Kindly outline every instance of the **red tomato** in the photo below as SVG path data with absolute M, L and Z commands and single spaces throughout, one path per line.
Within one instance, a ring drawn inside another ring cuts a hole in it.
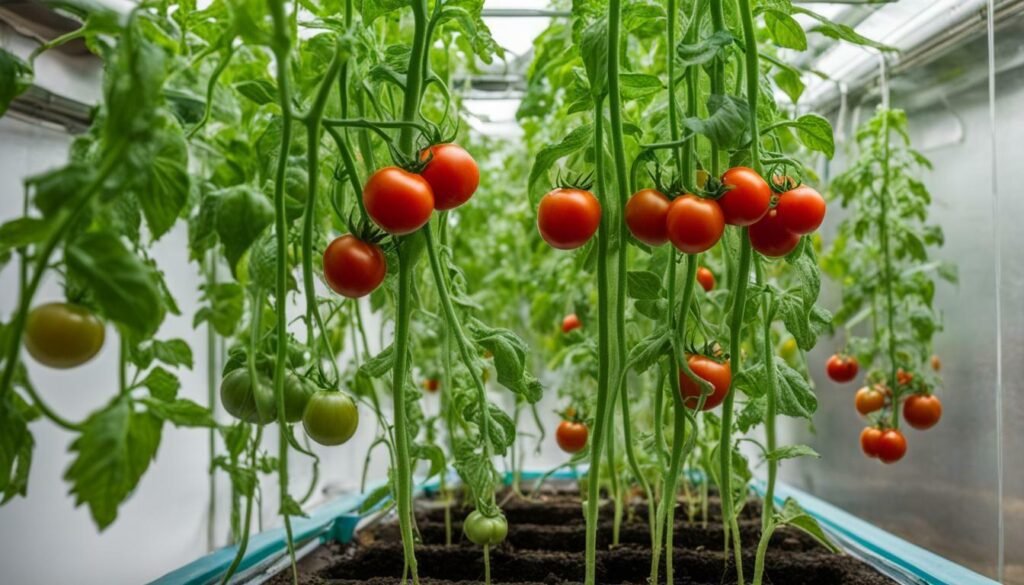
M 745 167 L 734 167 L 725 172 L 721 178 L 722 184 L 730 188 L 717 201 L 723 213 L 725 221 L 728 225 L 743 226 L 749 226 L 761 219 L 768 211 L 771 198 L 771 189 L 767 182 L 751 168 Z
M 780 222 L 777 210 L 773 209 L 768 212 L 761 220 L 749 227 L 749 237 L 751 244 L 756 251 L 765 256 L 772 257 L 781 257 L 791 252 L 799 244 L 800 236 L 787 230 Z
M 849 382 L 855 378 L 859 369 L 859 364 L 855 357 L 839 354 L 835 354 L 828 359 L 826 366 L 827 374 L 833 381 L 841 383 Z
M 422 384 L 425 390 L 431 393 L 437 392 L 439 388 L 439 380 L 432 378 L 424 380 Z
M 941 371 L 942 365 L 941 359 L 936 355 L 932 355 L 930 359 L 930 363 L 933 370 L 937 372 Z
M 349 233 L 333 240 L 324 251 L 323 266 L 325 280 L 334 291 L 349 298 L 357 298 L 367 295 L 377 288 L 385 278 L 387 270 L 385 256 L 378 245 L 360 240 Z
M 898 368 L 896 376 L 898 386 L 904 386 L 908 385 L 912 383 L 914 379 L 914 374 L 906 372 L 903 368 Z
M 884 463 L 890 464 L 899 461 L 905 455 L 907 448 L 906 440 L 903 434 L 899 430 L 891 429 L 882 433 L 878 440 L 877 447 L 878 458 Z
M 691 355 L 687 357 L 687 362 L 690 368 L 696 376 L 712 384 L 713 390 L 711 394 L 706 397 L 702 410 L 711 410 L 723 402 L 729 391 L 731 384 L 731 367 L 728 361 L 720 363 L 706 356 L 700 355 Z M 690 379 L 682 369 L 679 373 L 680 390 L 686 406 L 691 409 L 696 408 L 703 391 L 700 385 Z
M 580 422 L 566 421 L 562 421 L 559 425 L 556 431 L 556 442 L 562 450 L 568 453 L 573 454 L 578 452 L 585 448 L 589 434 L 586 425 Z
M 434 196 L 434 209 L 439 210 L 448 210 L 458 207 L 470 199 L 479 185 L 479 169 L 474 159 L 467 151 L 457 144 L 439 144 L 424 150 L 420 156 L 425 161 L 431 153 L 432 158 L 420 175 L 431 185 Z
M 801 186 L 781 194 L 776 207 L 781 223 L 787 230 L 796 234 L 808 234 L 816 230 L 821 224 L 824 218 L 826 210 L 826 204 L 824 198 L 814 189 L 805 185 Z
M 867 427 L 862 430 L 860 437 L 861 448 L 864 454 L 871 458 L 877 458 L 879 450 L 879 443 L 883 433 L 883 430 L 873 427 Z
M 694 254 L 703 252 L 714 246 L 720 239 L 724 231 L 724 217 L 718 203 L 713 200 L 700 198 L 691 194 L 686 194 L 672 201 L 668 212 L 666 225 L 668 236 L 675 247 L 683 253 Z
M 434 208 L 434 196 L 430 184 L 421 176 L 396 167 L 386 167 L 374 173 L 363 188 L 363 200 L 367 213 L 384 231 L 394 235 L 405 235 L 416 231 L 429 221 Z
M 561 327 L 564 334 L 566 334 L 576 329 L 581 328 L 581 324 L 580 320 L 576 314 L 574 313 L 568 315 L 563 319 Z
M 940 420 L 942 412 L 942 407 L 940 399 L 933 395 L 922 395 L 916 394 L 908 397 L 904 402 L 903 415 L 908 424 L 914 428 L 920 430 L 925 430 L 930 428 L 936 424 Z
M 712 272 L 705 267 L 698 267 L 696 274 L 696 279 L 698 282 L 706 292 L 710 292 L 715 287 L 715 278 Z
M 855 405 L 858 412 L 865 416 L 884 407 L 886 395 L 876 386 L 869 387 L 865 386 L 858 390 L 855 397 Z
M 666 220 L 670 204 L 669 199 L 663 194 L 653 189 L 642 189 L 633 195 L 629 200 L 625 208 L 625 221 L 630 231 L 637 240 L 652 246 L 659 246 L 667 242 Z
M 601 207 L 599 202 L 589 191 L 571 188 L 560 188 L 547 193 L 541 200 L 538 211 L 538 228 L 543 239 L 555 249 L 573 249 L 582 246 L 592 237 L 599 227 L 601 216 Z

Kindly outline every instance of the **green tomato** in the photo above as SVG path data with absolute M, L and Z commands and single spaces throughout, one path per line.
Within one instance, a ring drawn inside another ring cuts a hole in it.
M 313 440 L 321 445 L 330 446 L 340 445 L 346 442 L 351 438 L 358 426 L 358 410 L 353 400 L 346 394 L 336 391 L 319 390 L 310 397 L 302 419 L 306 434 Z
M 220 389 L 221 402 L 225 410 L 237 419 L 247 422 L 261 424 L 266 424 L 275 420 L 277 415 L 276 404 L 272 385 L 269 380 L 260 377 L 254 391 L 250 376 L 247 368 L 242 368 L 231 371 L 223 378 Z
M 31 356 L 40 363 L 53 368 L 66 369 L 81 365 L 94 357 L 102 347 L 105 339 L 105 329 L 103 324 L 94 314 L 84 307 L 71 303 L 53 302 L 34 307 L 28 315 L 25 326 L 24 345 Z
M 506 538 L 508 531 L 508 525 L 505 516 L 499 512 L 497 516 L 489 517 L 478 511 L 474 511 L 466 517 L 463 526 L 464 532 L 467 538 L 475 544 L 493 546 L 502 543 Z
M 285 394 L 285 420 L 290 423 L 295 423 L 302 419 L 308 403 L 317 389 L 315 385 L 303 378 L 302 378 L 290 372 L 286 375 L 284 388 Z

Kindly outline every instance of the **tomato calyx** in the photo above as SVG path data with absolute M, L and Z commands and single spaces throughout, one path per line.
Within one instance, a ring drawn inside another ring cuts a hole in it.
M 593 171 L 586 173 L 579 173 L 569 172 L 563 176 L 560 169 L 557 174 L 556 179 L 552 188 L 555 189 L 574 189 L 588 192 L 592 190 L 594 183 L 594 175 Z
M 352 211 L 344 223 L 348 229 L 349 233 L 361 241 L 370 244 L 380 244 L 389 235 L 366 217 L 357 217 L 356 211 Z

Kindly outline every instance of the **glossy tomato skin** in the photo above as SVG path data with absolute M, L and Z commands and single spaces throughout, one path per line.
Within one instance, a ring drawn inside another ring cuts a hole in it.
M 846 383 L 851 381 L 856 377 L 859 370 L 859 364 L 855 357 L 838 354 L 835 354 L 827 360 L 826 367 L 827 375 L 834 381 L 840 383 Z
M 247 368 L 241 368 L 230 371 L 221 381 L 220 396 L 222 405 L 229 414 L 242 421 L 258 424 L 267 424 L 277 419 L 277 407 L 272 381 L 258 374 L 258 381 L 254 386 Z
M 433 156 L 421 174 L 431 187 L 434 195 L 434 209 L 439 210 L 448 210 L 453 209 L 467 202 L 475 192 L 479 184 L 479 169 L 474 159 L 467 151 L 457 144 L 438 144 L 424 150 L 420 156 L 424 161 L 431 155 Z
M 706 397 L 702 410 L 710 410 L 722 403 L 730 390 L 731 380 L 731 367 L 728 361 L 720 363 L 706 356 L 700 355 L 688 355 L 687 362 L 694 375 L 712 384 L 713 388 L 712 393 Z M 684 404 L 691 409 L 696 408 L 703 391 L 700 385 L 691 379 L 684 371 L 680 370 L 679 375 L 680 391 L 684 399 Z
M 894 429 L 890 429 L 883 432 L 878 440 L 877 447 L 878 458 L 884 463 L 890 464 L 899 461 L 905 454 L 907 449 L 907 445 L 905 437 L 899 430 Z
M 99 352 L 103 345 L 105 337 L 105 328 L 103 323 L 87 308 L 71 303 L 53 302 L 40 305 L 32 309 L 27 316 L 25 325 L 24 344 L 29 354 L 38 362 L 51 368 L 66 369 L 78 366 L 87 362 Z
M 759 221 L 749 227 L 749 239 L 754 249 L 761 254 L 768 257 L 779 257 L 787 255 L 794 250 L 799 243 L 801 236 L 787 230 L 778 218 L 777 210 L 772 209 Z
M 908 424 L 914 428 L 920 430 L 926 430 L 932 427 L 939 422 L 942 414 L 942 407 L 941 402 L 937 396 L 931 395 L 922 395 L 917 394 L 909 396 L 905 401 L 903 408 L 903 415 Z
M 724 231 L 725 222 L 721 209 L 716 201 L 697 197 L 691 194 L 685 194 L 672 201 L 666 220 L 667 233 L 670 241 L 679 251 L 689 254 L 701 253 L 713 247 L 720 239 Z
M 665 244 L 668 240 L 666 228 L 666 222 L 670 201 L 665 195 L 654 189 L 642 189 L 633 195 L 627 203 L 625 210 L 625 221 L 632 235 L 638 240 L 651 246 L 659 246 Z
M 572 188 L 560 188 L 547 193 L 541 200 L 538 210 L 538 229 L 543 239 L 554 248 L 567 250 L 581 247 L 592 237 L 599 227 L 601 216 L 601 205 L 591 192 L 585 190 Z
M 860 436 L 861 448 L 865 455 L 871 458 L 877 458 L 879 455 L 879 445 L 883 432 L 881 429 L 874 427 L 865 427 Z
M 865 416 L 884 407 L 885 401 L 885 394 L 877 387 L 873 386 L 871 387 L 865 386 L 858 390 L 855 397 L 855 407 L 860 414 Z
M 463 524 L 464 533 L 469 540 L 475 544 L 482 546 L 494 546 L 504 541 L 508 532 L 507 518 L 499 512 L 497 516 L 489 517 L 476 510 L 468 515 Z
M 727 224 L 737 226 L 748 226 L 757 222 L 768 212 L 771 199 L 771 189 L 767 182 L 751 168 L 745 167 L 733 167 L 724 173 L 720 181 L 729 189 L 717 200 Z
M 705 292 L 709 292 L 713 290 L 716 282 L 713 273 L 705 267 L 698 267 L 696 274 L 696 278 L 698 282 L 705 291 Z
M 826 210 L 826 204 L 824 198 L 814 189 L 804 184 L 780 195 L 776 208 L 782 225 L 789 231 L 796 234 L 805 235 L 813 232 L 818 229 L 823 221 Z
M 349 233 L 333 240 L 324 251 L 323 266 L 325 281 L 335 292 L 349 298 L 358 298 L 368 295 L 382 283 L 387 273 L 386 257 L 380 247 L 375 244 L 362 241 Z
M 427 223 L 434 209 L 434 195 L 429 183 L 421 176 L 396 167 L 385 167 L 375 172 L 366 183 L 363 190 L 363 201 L 367 212 L 374 222 L 385 231 L 393 235 L 404 235 L 414 232 Z
M 336 391 L 318 390 L 309 400 L 302 418 L 303 426 L 306 433 L 310 438 L 321 445 L 330 446 L 340 445 L 348 441 L 354 434 L 358 426 L 358 410 L 353 400 L 346 394 Z
M 578 329 L 582 327 L 580 320 L 576 314 L 573 313 L 566 316 L 563 320 L 561 326 L 562 333 L 566 334 L 576 329 Z
M 560 423 L 556 430 L 555 438 L 557 443 L 561 449 L 567 453 L 574 454 L 584 449 L 587 443 L 589 432 L 585 424 L 580 422 L 576 422 L 565 420 Z

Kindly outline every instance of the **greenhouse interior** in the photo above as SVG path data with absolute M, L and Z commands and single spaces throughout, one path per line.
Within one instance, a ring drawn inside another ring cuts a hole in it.
M 1024 232 L 1016 223 L 1024 214 L 1024 0 L 4 0 L 0 13 L 0 584 L 348 584 L 1024 585 Z

